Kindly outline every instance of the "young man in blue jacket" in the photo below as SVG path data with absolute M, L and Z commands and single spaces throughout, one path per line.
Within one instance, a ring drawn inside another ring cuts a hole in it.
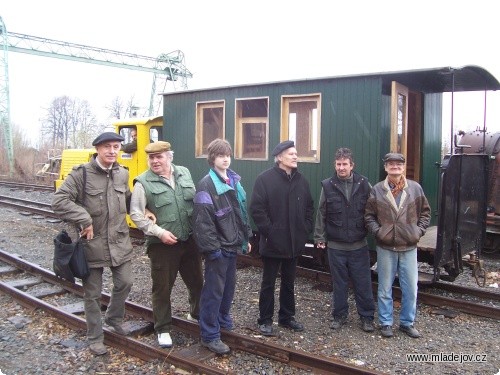
M 226 354 L 231 350 L 220 338 L 220 328 L 233 330 L 233 323 L 230 313 L 230 309 L 234 295 L 236 283 L 236 256 L 239 250 L 245 253 L 250 251 L 249 238 L 252 232 L 248 222 L 246 203 L 246 194 L 240 182 L 241 177 L 230 169 L 232 149 L 230 145 L 226 140 L 216 139 L 208 145 L 208 155 L 207 159 L 210 166 L 209 173 L 198 182 L 194 202 L 193 224 L 195 241 L 204 258 L 205 264 L 205 280 L 201 294 L 199 323 L 201 332 L 201 344 L 217 354 Z

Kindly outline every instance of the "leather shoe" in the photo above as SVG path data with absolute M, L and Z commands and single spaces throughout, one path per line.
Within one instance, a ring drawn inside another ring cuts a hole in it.
M 258 326 L 259 331 L 262 335 L 267 336 L 272 336 L 273 334 L 273 329 L 271 324 L 267 323 L 268 324 L 262 324 Z
M 334 317 L 332 322 L 330 326 L 330 328 L 335 330 L 340 328 L 346 323 L 347 319 L 348 318 L 344 316 L 340 316 L 338 317 Z
M 170 334 L 167 332 L 163 333 L 158 334 L 158 342 L 160 347 L 164 348 L 168 348 L 172 347 L 172 340 Z
M 90 351 L 95 355 L 103 355 L 107 353 L 107 349 L 103 343 L 99 342 L 91 344 L 89 346 Z
M 304 330 L 304 326 L 300 323 L 293 319 L 287 322 L 283 322 L 279 323 L 279 326 L 290 329 L 296 332 L 299 332 Z
M 413 325 L 406 326 L 400 325 L 399 328 L 399 330 L 405 333 L 410 337 L 414 338 L 418 338 L 422 336 L 421 335 L 418 331 L 418 330 L 413 327 Z
M 117 324 L 113 323 L 107 319 L 105 319 L 105 323 L 110 329 L 112 331 L 120 335 L 126 336 L 130 333 L 128 331 L 123 328 L 121 324 Z
M 389 325 L 383 325 L 380 327 L 381 331 L 381 335 L 384 337 L 392 337 L 393 335 L 393 331 L 391 326 Z
M 372 332 L 375 330 L 373 325 L 373 321 L 372 320 L 367 318 L 363 318 L 362 320 L 361 318 L 361 327 L 364 332 Z
M 216 353 L 217 354 L 226 354 L 230 352 L 230 348 L 224 343 L 219 339 L 217 339 L 212 341 L 208 342 L 201 340 L 201 345 L 207 348 L 211 351 Z

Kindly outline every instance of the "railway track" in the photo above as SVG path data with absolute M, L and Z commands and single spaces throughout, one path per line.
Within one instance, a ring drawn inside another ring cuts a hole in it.
M 500 308 L 487 303 L 497 304 L 500 300 L 500 293 L 492 292 L 485 289 L 471 288 L 438 282 L 427 288 L 422 288 L 418 292 L 417 301 L 426 305 L 442 309 L 446 312 L 447 309 L 484 317 L 486 317 L 499 320 L 500 315 Z M 320 284 L 318 288 L 326 288 L 331 290 L 331 276 L 329 273 L 301 267 L 297 267 L 297 276 L 305 277 Z M 261 267 L 261 262 L 259 258 L 244 255 L 237 258 L 240 265 L 249 265 L 257 267 Z M 393 286 L 393 295 L 396 299 L 400 299 L 401 295 L 401 291 L 399 287 Z M 440 290 L 454 293 L 457 297 L 447 297 L 435 293 Z M 462 298 L 465 296 L 474 297 L 481 302 L 472 302 Z M 372 286 L 375 295 L 377 290 L 377 283 L 373 281 Z
M 25 191 L 41 191 L 54 192 L 54 186 L 25 183 L 24 183 L 9 181 L 0 181 L 0 186 L 10 187 L 14 189 L 21 189 Z
M 83 312 L 83 289 L 80 284 L 74 284 L 58 278 L 51 272 L 4 251 L 0 249 L 0 292 L 9 295 L 25 307 L 42 310 L 56 318 L 72 329 L 81 330 L 86 328 Z M 153 318 L 151 309 L 126 301 L 126 326 L 132 333 L 128 336 L 121 336 L 104 327 L 106 344 L 117 348 L 131 355 L 146 361 L 161 360 L 182 369 L 196 373 L 211 374 L 228 374 L 228 370 L 217 366 L 212 360 L 216 355 L 198 344 L 199 329 L 197 323 L 173 316 L 173 329 L 186 336 L 188 345 L 177 345 L 172 349 L 158 349 L 152 330 L 152 322 Z M 364 367 L 356 366 L 330 358 L 315 355 L 267 342 L 261 339 L 222 330 L 222 338 L 233 350 L 255 356 L 255 361 L 260 361 L 264 358 L 283 363 L 295 368 L 318 374 L 381 374 Z M 109 294 L 102 293 L 102 306 L 108 306 Z M 61 301 L 68 301 L 63 305 Z
M 500 316 L 500 309 L 494 305 L 500 301 L 500 293 L 492 292 L 485 289 L 469 288 L 453 284 L 439 282 L 434 284 L 430 287 L 420 288 L 417 299 L 421 303 L 438 308 L 451 309 L 465 313 L 496 319 Z M 0 204 L 15 208 L 25 212 L 31 212 L 53 218 L 58 218 L 53 212 L 49 204 L 0 195 Z M 297 275 L 325 285 L 327 289 L 331 283 L 331 277 L 329 273 L 302 267 L 298 267 L 297 271 Z M 261 262 L 259 258 L 246 255 L 241 255 L 238 259 L 240 266 L 250 266 L 261 267 Z M 142 232 L 131 228 L 131 236 L 135 238 L 142 238 Z M 454 293 L 454 297 L 449 297 L 437 294 L 434 292 L 439 290 Z M 393 294 L 396 298 L 400 298 L 401 292 L 398 287 L 393 287 Z M 463 296 L 472 296 L 479 300 L 478 303 L 466 300 Z M 376 284 L 374 281 L 373 286 L 374 291 L 376 291 Z
M 27 212 L 46 216 L 52 218 L 59 218 L 53 211 L 50 204 L 17 198 L 9 196 L 0 195 L 0 204 L 6 206 L 17 209 L 23 212 Z

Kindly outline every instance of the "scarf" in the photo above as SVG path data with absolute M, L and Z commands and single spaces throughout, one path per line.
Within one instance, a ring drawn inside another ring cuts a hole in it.
M 393 197 L 397 197 L 403 189 L 405 187 L 406 181 L 405 177 L 403 176 L 402 175 L 399 181 L 400 182 L 398 182 L 394 180 L 389 177 L 388 180 L 388 184 L 391 190 Z

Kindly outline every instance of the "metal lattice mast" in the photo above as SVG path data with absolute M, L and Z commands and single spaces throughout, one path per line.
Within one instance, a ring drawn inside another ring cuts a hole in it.
M 159 114 L 161 99 L 160 93 L 165 91 L 168 81 L 173 82 L 175 90 L 177 81 L 181 89 L 187 89 L 187 79 L 193 76 L 184 64 L 184 54 L 179 50 L 164 54 L 156 58 L 141 55 L 94 47 L 22 34 L 8 32 L 0 16 L 0 41 L 2 45 L 2 54 L 0 58 L 0 125 L 5 137 L 11 176 L 14 170 L 14 160 L 12 136 L 10 122 L 9 85 L 8 76 L 8 65 L 7 60 L 9 51 L 95 64 L 148 72 L 153 73 L 153 84 L 151 92 L 149 111 L 150 116 Z M 158 84 L 159 80 L 163 80 L 163 85 Z
M 157 85 L 158 80 L 162 78 L 162 75 L 167 74 L 167 77 L 172 77 L 171 82 L 172 80 L 175 90 L 177 81 L 181 89 L 187 89 L 187 78 L 192 77 L 191 73 L 178 69 L 181 67 L 185 67 L 184 59 L 184 55 L 182 51 L 178 50 L 166 54 L 162 54 L 157 57 L 155 66 L 161 73 L 154 73 L 152 88 L 151 92 L 149 114 L 151 116 L 159 113 L 162 98 L 160 94 L 165 91 L 166 84 L 166 80 L 163 80 L 163 85 Z M 172 64 L 173 61 L 176 64 Z
M 9 169 L 10 177 L 12 177 L 14 170 L 14 158 L 12 134 L 10 119 L 9 87 L 8 68 L 8 54 L 7 31 L 1 16 L 0 19 L 0 39 L 2 47 L 0 58 L 0 128 L 3 132 L 5 145 L 7 153 L 7 157 L 9 162 Z

